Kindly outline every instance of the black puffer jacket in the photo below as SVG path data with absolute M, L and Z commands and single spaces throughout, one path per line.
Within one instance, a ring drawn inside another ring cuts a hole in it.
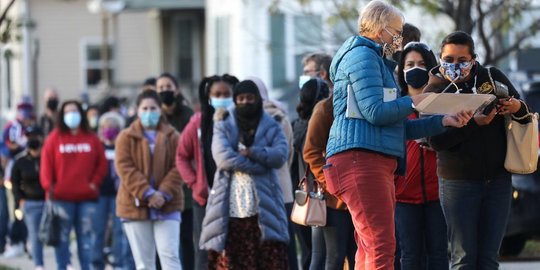
M 505 170 L 504 163 L 506 152 L 506 136 L 504 124 L 504 116 L 497 115 L 489 125 L 479 126 L 472 118 L 464 128 L 449 128 L 445 133 L 429 138 L 429 143 L 437 152 L 438 176 L 446 179 L 459 180 L 488 180 L 509 177 L 510 173 Z M 460 94 L 472 94 L 475 87 L 478 94 L 494 94 L 494 88 L 490 80 L 487 69 L 476 62 L 467 81 L 456 83 Z M 451 83 L 442 77 L 438 66 L 430 71 L 428 84 L 423 92 L 441 92 Z M 499 69 L 491 68 L 492 79 L 508 86 L 509 95 L 519 100 L 519 94 L 505 75 Z M 526 114 L 526 106 L 523 102 L 521 108 L 514 116 L 518 117 Z M 452 84 L 446 92 L 457 92 L 456 87 Z
M 13 186 L 13 192 L 15 200 L 16 208 L 18 208 L 20 200 L 45 200 L 45 192 L 40 183 L 39 175 L 40 157 L 33 157 L 29 154 L 25 154 L 16 160 L 13 166 L 11 178 Z

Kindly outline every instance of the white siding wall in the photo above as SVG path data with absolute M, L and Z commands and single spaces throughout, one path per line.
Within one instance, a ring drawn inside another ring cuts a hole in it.
M 39 91 L 41 100 L 43 94 L 42 90 L 48 86 L 53 86 L 58 88 L 62 100 L 78 98 L 84 89 L 85 82 L 83 80 L 82 65 L 83 60 L 82 55 L 84 40 L 94 40 L 100 42 L 101 38 L 101 16 L 97 14 L 91 14 L 86 7 L 86 1 L 35 0 L 30 2 L 31 15 L 37 26 L 32 33 L 33 37 L 39 41 L 40 49 L 37 74 Z M 118 15 L 118 34 L 115 38 L 112 20 L 109 29 L 109 41 L 114 42 L 116 37 L 118 42 L 114 56 L 114 82 L 122 85 L 139 84 L 151 73 L 149 29 L 150 19 L 147 12 L 125 12 Z M 96 97 L 95 93 L 90 92 L 90 97 Z M 40 106 L 40 110 L 44 109 Z

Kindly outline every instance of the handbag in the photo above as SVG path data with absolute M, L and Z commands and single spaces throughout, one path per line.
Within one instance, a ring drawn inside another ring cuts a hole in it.
M 535 172 L 537 169 L 539 144 L 538 129 L 538 113 L 530 113 L 528 106 L 524 105 L 527 111 L 527 114 L 521 117 L 515 117 L 512 115 L 505 116 L 505 127 L 507 138 L 507 151 L 504 164 L 505 169 L 511 173 L 522 174 L 529 174 Z M 508 92 L 507 87 L 496 81 L 494 81 L 491 75 L 490 69 L 488 69 L 488 74 L 494 89 L 495 93 L 505 93 L 508 97 Z M 522 122 L 528 118 L 526 123 Z
M 38 235 L 39 240 L 44 244 L 50 246 L 58 246 L 61 241 L 61 217 L 57 209 L 54 205 L 53 193 L 54 183 L 49 190 L 49 199 L 46 201 L 39 228 Z
M 325 226 L 327 217 L 326 202 L 322 188 L 315 180 L 310 180 L 308 176 L 309 170 L 309 166 L 308 166 L 302 179 L 299 183 L 298 188 L 295 192 L 295 197 L 292 212 L 290 217 L 293 222 L 300 225 L 309 226 Z
M 507 151 L 504 165 L 506 170 L 512 173 L 523 174 L 529 174 L 535 172 L 537 169 L 539 144 L 538 129 L 538 113 L 530 113 L 527 106 L 527 113 L 525 116 L 517 118 L 512 116 L 505 118 L 505 126 L 507 137 Z M 530 116 L 530 120 L 525 124 L 518 122 Z

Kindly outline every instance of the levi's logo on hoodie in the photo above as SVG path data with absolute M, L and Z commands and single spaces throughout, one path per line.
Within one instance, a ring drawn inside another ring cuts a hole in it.
M 59 149 L 60 153 L 87 153 L 91 152 L 91 145 L 87 143 L 81 143 L 77 144 L 60 144 Z

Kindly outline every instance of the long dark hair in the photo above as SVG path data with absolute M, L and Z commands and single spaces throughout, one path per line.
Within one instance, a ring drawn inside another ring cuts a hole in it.
M 216 170 L 216 166 L 211 153 L 211 146 L 213 134 L 213 117 L 215 110 L 210 104 L 210 91 L 213 85 L 218 82 L 225 82 L 231 86 L 231 92 L 232 94 L 232 89 L 239 81 L 236 77 L 228 74 L 225 74 L 221 76 L 216 75 L 203 78 L 199 86 L 199 98 L 201 106 L 201 142 L 203 150 L 204 164 L 209 186 L 212 186 L 213 180 L 213 176 Z
M 90 133 L 91 131 L 90 127 L 89 126 L 88 120 L 80 102 L 76 100 L 68 100 L 64 102 L 63 102 L 59 111 L 57 121 L 59 130 L 63 133 L 68 133 L 72 130 L 65 124 L 64 119 L 64 114 L 65 116 L 64 110 L 67 105 L 74 104 L 77 108 L 77 109 L 81 116 L 81 121 L 79 127 L 81 129 L 85 132 Z
M 311 115 L 316 104 L 321 100 L 329 96 L 329 90 L 328 86 L 325 81 L 317 77 L 312 79 L 311 79 L 305 83 L 300 91 L 300 101 L 296 109 L 300 119 L 310 119 Z
M 432 51 L 426 44 L 419 42 L 412 42 L 405 46 L 405 47 L 401 54 L 401 56 L 398 65 L 397 78 L 398 76 L 398 83 L 401 90 L 401 95 L 404 96 L 408 95 L 408 87 L 405 81 L 404 68 L 406 56 L 407 56 L 409 52 L 414 51 L 419 53 L 422 57 L 427 71 L 429 71 L 437 65 L 437 61 Z
M 185 99 L 182 93 L 181 94 L 181 90 L 179 87 L 178 81 L 176 77 L 170 73 L 166 72 L 165 72 L 161 74 L 160 74 L 156 81 L 162 78 L 166 78 L 172 81 L 172 82 L 175 86 L 176 90 L 176 94 L 175 95 L 178 105 L 180 105 L 184 103 Z

